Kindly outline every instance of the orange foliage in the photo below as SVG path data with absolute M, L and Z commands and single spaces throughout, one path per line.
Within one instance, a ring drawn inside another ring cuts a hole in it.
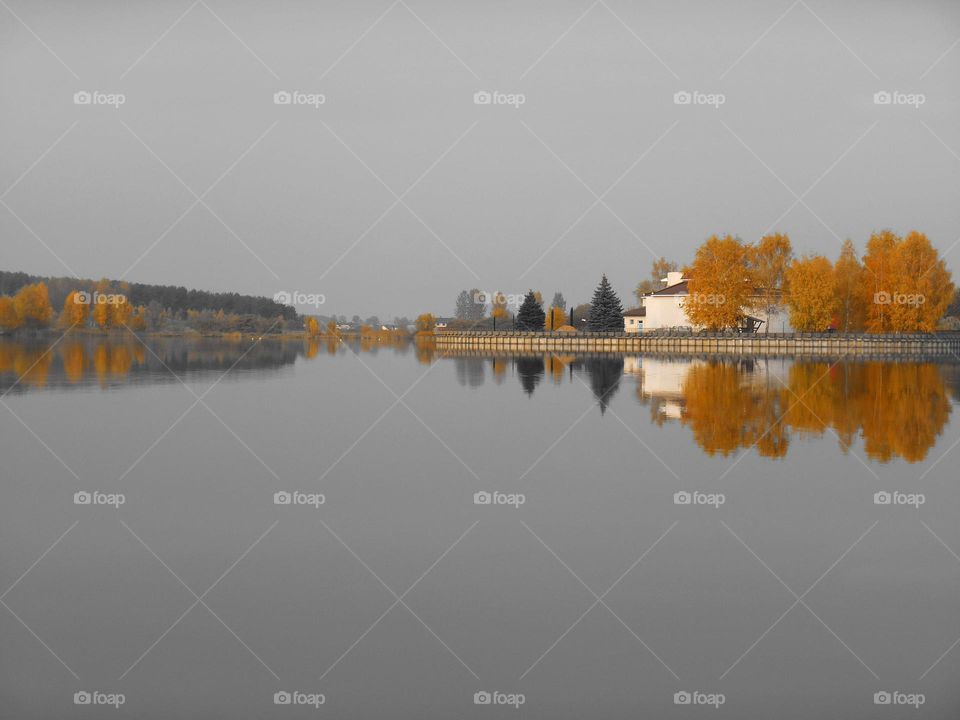
M 21 324 L 32 327 L 43 327 L 48 324 L 53 314 L 53 309 L 50 303 L 48 291 L 46 284 L 42 282 L 22 287 L 13 298 L 14 307 L 18 318 Z
M 738 449 L 755 447 L 761 456 L 785 457 L 792 433 L 819 437 L 832 428 L 844 453 L 861 436 L 867 457 L 882 463 L 898 457 L 912 463 L 924 460 L 948 421 L 952 408 L 947 384 L 939 366 L 927 363 L 885 362 L 874 361 L 831 364 L 824 362 L 796 362 L 790 367 L 785 384 L 743 371 L 733 363 L 719 361 L 693 365 L 687 373 L 681 392 L 683 407 L 680 422 L 690 428 L 698 445 L 709 454 L 729 455 Z M 662 415 L 654 419 L 662 423 Z
M 830 326 L 837 308 L 836 280 L 830 260 L 822 256 L 805 256 L 792 262 L 786 272 L 786 277 L 790 323 L 798 332 L 825 332 Z
M 686 300 L 684 310 L 691 324 L 711 330 L 719 330 L 736 327 L 742 322 L 744 308 L 753 294 L 751 272 L 748 261 L 750 253 L 748 248 L 738 239 L 728 235 L 721 238 L 715 235 L 709 238 L 698 248 L 691 270 L 689 285 L 689 296 Z
M 72 291 L 67 296 L 64 302 L 63 308 L 59 318 L 59 324 L 62 328 L 67 329 L 85 326 L 89 315 L 90 306 L 86 299 L 85 294 L 82 294 L 77 291 Z
M 19 328 L 22 324 L 16 310 L 13 298 L 5 296 L 0 296 L 0 330 L 11 331 Z

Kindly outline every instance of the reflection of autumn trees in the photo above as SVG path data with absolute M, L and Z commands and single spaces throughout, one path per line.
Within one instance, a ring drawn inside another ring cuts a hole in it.
M 789 441 L 778 418 L 783 412 L 781 393 L 775 388 L 752 385 L 748 374 L 735 364 L 721 362 L 700 364 L 691 367 L 683 384 L 682 393 L 686 405 L 680 421 L 691 428 L 696 441 L 707 453 L 727 455 L 741 447 L 750 447 L 755 443 L 761 455 L 772 457 L 785 456 Z
M 251 345 L 240 337 L 209 339 L 156 338 L 150 341 L 150 350 L 135 338 L 123 335 L 91 336 L 70 333 L 57 341 L 46 341 L 35 338 L 17 339 L 0 337 L 0 394 L 11 388 L 21 391 L 55 385 L 61 387 L 91 383 L 105 386 L 133 381 L 176 381 L 176 376 L 190 372 L 219 372 L 274 368 L 293 363 L 300 354 L 310 360 L 319 356 L 321 345 L 320 338 L 295 341 L 262 342 Z M 330 354 L 347 351 L 338 338 L 328 338 L 322 340 Z M 377 350 L 382 344 L 365 347 L 358 341 L 354 351 Z
M 947 422 L 951 409 L 947 385 L 939 366 L 925 363 L 861 362 L 851 363 L 797 362 L 790 366 L 786 381 L 748 372 L 735 363 L 721 361 L 693 365 L 688 372 L 681 391 L 684 407 L 679 421 L 690 428 L 696 441 L 707 453 L 727 455 L 740 448 L 755 446 L 761 456 L 785 457 L 792 434 L 817 437 L 832 429 L 845 453 L 858 436 L 862 437 L 867 457 L 884 463 L 898 456 L 912 463 L 924 459 Z

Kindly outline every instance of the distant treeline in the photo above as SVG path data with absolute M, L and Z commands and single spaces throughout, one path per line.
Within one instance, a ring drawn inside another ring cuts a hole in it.
M 146 306 L 153 302 L 165 309 L 177 314 L 193 311 L 219 311 L 231 315 L 251 315 L 273 319 L 280 317 L 287 321 L 297 321 L 298 315 L 294 308 L 276 302 L 271 298 L 230 293 L 221 293 L 187 289 L 183 287 L 107 281 L 114 291 L 124 294 L 132 306 Z M 25 286 L 41 282 L 47 285 L 51 305 L 55 308 L 60 308 L 70 293 L 76 291 L 94 292 L 101 281 L 63 277 L 34 276 L 21 272 L 0 271 L 0 295 L 14 295 Z

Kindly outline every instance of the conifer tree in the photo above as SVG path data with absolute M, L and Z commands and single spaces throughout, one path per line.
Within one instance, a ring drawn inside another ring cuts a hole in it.
M 592 332 L 622 332 L 624 328 L 622 315 L 623 309 L 618 297 L 604 274 L 594 293 L 588 320 L 588 329 Z
M 518 329 L 532 331 L 543 331 L 546 318 L 545 313 L 533 290 L 530 290 L 525 297 L 518 311 L 516 318 L 516 324 Z

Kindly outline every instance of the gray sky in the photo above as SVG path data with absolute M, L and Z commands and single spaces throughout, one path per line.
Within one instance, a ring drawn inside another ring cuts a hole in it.
M 0 268 L 42 274 L 116 278 L 267 295 L 283 290 L 326 295 L 322 313 L 451 314 L 459 289 L 563 291 L 569 302 L 586 301 L 603 271 L 625 299 L 657 254 L 685 263 L 708 234 L 730 232 L 753 241 L 766 231 L 789 232 L 796 251 L 837 255 L 841 239 L 851 236 L 861 250 L 872 229 L 924 230 L 957 272 L 960 234 L 960 5 L 954 2 L 784 0 L 740 3 L 591 1 L 467 2 L 447 0 L 284 2 L 65 2 L 6 0 L 0 4 Z M 123 106 L 74 104 L 74 93 L 85 90 L 124 94 Z M 324 94 L 322 106 L 274 104 L 275 91 Z M 524 94 L 522 106 L 473 103 L 479 90 Z M 723 94 L 723 105 L 674 103 L 675 92 Z M 922 94 L 923 104 L 875 104 L 878 91 Z

